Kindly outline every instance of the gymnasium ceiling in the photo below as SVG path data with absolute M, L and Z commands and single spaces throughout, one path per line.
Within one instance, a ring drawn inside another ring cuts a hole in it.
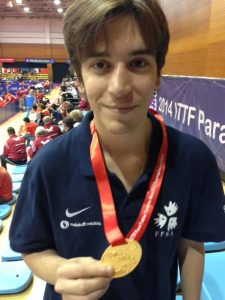
M 73 1 L 74 0 L 0 0 L 0 18 L 8 17 L 21 18 L 25 17 L 36 18 L 62 18 L 63 14 L 68 7 Z M 25 7 L 29 7 L 30 11 L 26 13 L 24 10 Z M 56 9 L 60 8 L 64 11 L 60 13 Z M 54 1 L 58 1 L 58 5 L 54 4 Z M 19 5 L 18 2 L 23 2 Z

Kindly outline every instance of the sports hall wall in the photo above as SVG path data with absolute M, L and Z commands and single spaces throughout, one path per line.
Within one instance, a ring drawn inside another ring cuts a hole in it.
M 164 10 L 168 20 L 171 34 L 171 41 L 168 55 L 166 65 L 164 69 L 164 73 L 167 74 L 198 76 L 217 77 L 225 78 L 225 4 L 224 0 L 188 0 L 190 1 L 182 0 L 159 0 Z
M 62 30 L 62 19 L 13 18 L 0 18 L 0 59 L 6 62 L 0 62 L 0 78 L 7 79 L 13 78 L 14 76 L 10 74 L 1 74 L 2 68 L 13 68 L 18 69 L 18 64 L 21 68 L 30 69 L 31 66 L 40 70 L 40 74 L 33 75 L 31 80 L 36 79 L 44 80 L 47 77 L 50 81 L 61 82 L 63 75 L 67 74 L 69 67 L 67 59 L 67 54 L 64 46 Z M 4 109 L 0 108 L 0 123 L 4 122 L 10 117 L 14 115 L 18 112 L 18 102 L 7 105 Z M 26 63 L 26 59 L 33 59 L 43 63 Z M 44 60 L 50 61 L 54 58 L 54 64 L 50 63 L 43 64 Z M 7 63 L 7 59 L 13 59 L 15 63 Z
M 0 58 L 4 59 L 11 58 L 15 59 L 16 62 L 25 62 L 26 58 L 33 59 L 46 59 L 50 60 L 53 59 L 57 63 L 67 63 L 67 54 L 64 46 L 62 30 L 62 19 L 56 19 L 18 18 L 2 18 L 0 21 Z M 53 69 L 51 64 L 48 64 L 48 74 L 51 81 L 53 80 Z

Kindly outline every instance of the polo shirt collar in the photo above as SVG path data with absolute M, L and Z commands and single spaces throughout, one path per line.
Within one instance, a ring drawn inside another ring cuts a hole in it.
M 90 123 L 93 118 L 93 112 L 88 112 L 84 117 L 80 125 L 76 129 L 78 134 L 76 137 L 79 141 L 78 154 L 80 166 L 81 171 L 84 176 L 94 176 L 93 170 L 90 157 L 90 146 L 92 138 L 90 130 Z M 148 112 L 148 116 L 151 120 L 153 125 L 153 130 L 151 142 L 149 151 L 150 151 L 148 163 L 148 167 L 146 169 L 146 173 L 150 173 L 154 170 L 156 163 L 157 158 L 161 144 L 162 140 L 162 134 L 159 122 L 158 122 L 154 116 L 149 113 Z

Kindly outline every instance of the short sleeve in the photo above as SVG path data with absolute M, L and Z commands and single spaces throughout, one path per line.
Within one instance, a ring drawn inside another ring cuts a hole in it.
M 11 246 L 13 250 L 23 253 L 36 251 L 40 251 L 54 248 L 53 234 L 52 234 L 49 217 L 47 197 L 48 192 L 44 183 L 45 179 L 40 169 L 37 165 L 31 163 L 26 172 L 23 180 L 12 220 L 9 237 Z
M 195 149 L 196 151 L 192 158 L 192 162 L 193 167 L 192 171 L 192 187 L 190 195 L 190 201 L 187 216 L 184 225 L 182 235 L 185 238 L 201 242 L 217 242 L 225 240 L 225 199 L 221 180 L 216 160 L 214 156 L 206 146 L 201 148 L 199 149 Z

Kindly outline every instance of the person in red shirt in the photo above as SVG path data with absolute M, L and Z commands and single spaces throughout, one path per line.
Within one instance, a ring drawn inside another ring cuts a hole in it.
M 17 92 L 16 94 L 19 100 L 19 106 L 20 110 L 23 110 L 24 106 L 24 99 L 25 97 L 28 93 L 28 89 L 23 88 L 25 87 L 20 87 Z
M 38 115 L 38 124 L 42 126 L 43 124 L 43 118 L 46 116 L 50 116 L 50 112 L 49 111 L 46 107 L 46 104 L 42 102 L 38 103 L 38 111 L 37 109 Z
M 40 149 L 42 147 L 51 140 L 46 136 L 46 134 L 47 132 L 45 128 L 41 126 L 38 126 L 36 129 L 35 134 L 35 138 L 33 142 L 31 144 L 27 149 L 27 153 L 30 158 L 33 158 Z
M 6 106 L 6 102 L 0 95 L 0 108 L 4 108 Z
M 26 141 L 26 145 L 29 146 L 30 142 L 30 141 L 34 140 L 35 135 L 35 131 L 38 126 L 38 123 L 34 122 L 31 122 L 29 118 L 27 117 L 26 117 L 23 119 L 24 123 L 24 137 Z
M 90 110 L 90 106 L 87 100 L 83 97 L 82 96 L 79 102 L 78 108 L 83 111 L 89 111 Z
M 0 156 L 2 168 L 3 167 L 7 169 L 6 163 L 14 164 L 26 164 L 27 160 L 26 148 L 25 141 L 24 137 L 18 136 L 15 134 L 15 130 L 13 127 L 9 127 L 7 130 L 9 137 L 5 145 L 4 144 L 3 154 Z
M 66 117 L 67 113 L 66 112 L 67 104 L 66 97 L 67 96 L 63 95 L 61 97 L 62 102 L 60 106 L 60 111 L 62 115 L 63 118 Z
M 49 80 L 45 80 L 44 85 L 43 83 L 45 95 L 46 94 L 50 92 L 50 81 Z
M 44 95 L 38 88 L 35 95 L 35 98 L 37 103 L 43 100 L 44 96 Z
M 6 203 L 11 200 L 13 196 L 12 193 L 12 179 L 10 175 L 6 169 L 0 166 L 0 204 L 2 204 Z
M 30 135 L 35 136 L 35 131 L 38 126 L 39 125 L 35 122 L 29 121 L 31 120 L 27 117 L 26 116 L 23 120 L 25 125 L 25 135 Z
M 49 139 L 53 139 L 60 135 L 61 135 L 61 131 L 59 127 L 59 126 L 53 124 L 53 121 L 51 117 L 47 116 L 46 115 L 43 119 L 44 128 L 46 129 L 46 135 Z
M 4 95 L 4 99 L 7 104 L 10 103 L 12 103 L 18 100 L 18 98 L 19 97 L 15 96 L 9 92 L 8 92 Z

